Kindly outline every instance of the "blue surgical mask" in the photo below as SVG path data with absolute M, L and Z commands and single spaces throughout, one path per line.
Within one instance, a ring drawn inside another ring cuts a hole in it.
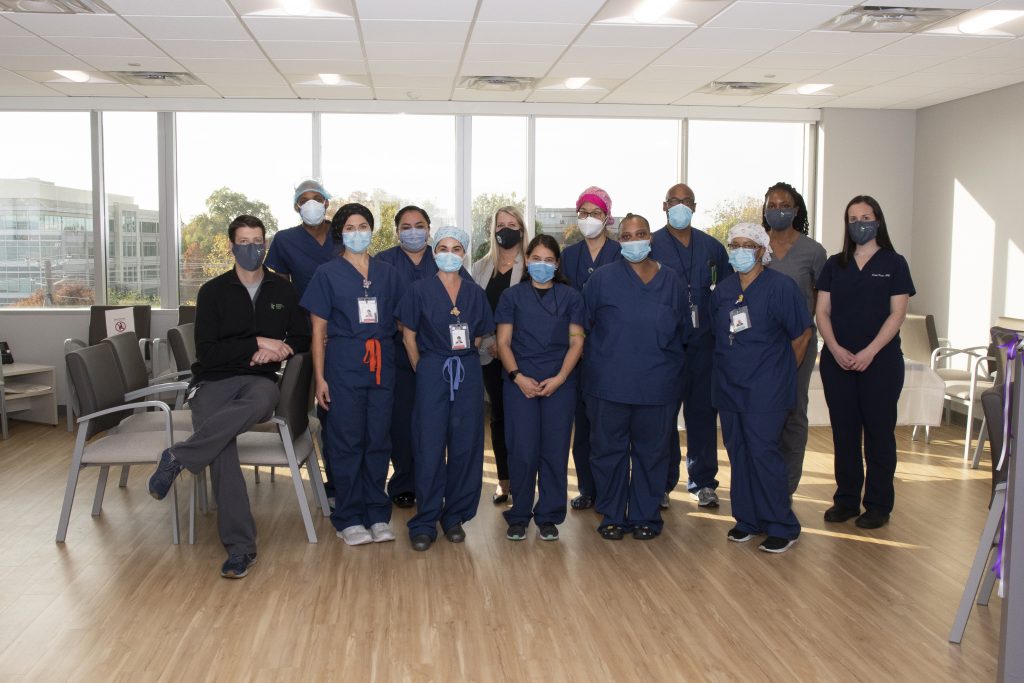
M 343 232 L 342 237 L 346 249 L 356 253 L 363 253 L 369 248 L 372 237 L 372 231 L 357 231 Z
M 633 241 L 620 243 L 621 253 L 625 259 L 633 263 L 639 263 L 649 256 L 651 249 L 650 240 L 637 240 Z
M 463 265 L 463 259 L 453 252 L 440 252 L 435 254 L 434 259 L 437 266 L 441 271 L 451 273 L 458 272 Z
M 786 208 L 782 209 L 767 209 L 765 212 L 765 219 L 771 229 L 776 230 L 784 230 L 791 226 L 798 212 L 797 208 Z
M 734 270 L 740 273 L 747 273 L 756 265 L 756 248 L 742 247 L 728 251 L 728 259 L 730 264 Z
M 668 208 L 668 222 L 670 226 L 676 229 L 681 230 L 690 226 L 693 214 L 693 210 L 689 207 L 683 204 L 677 204 Z
M 423 228 L 411 228 L 398 231 L 398 238 L 401 245 L 405 250 L 412 252 L 419 252 L 426 246 L 427 240 L 428 230 Z
M 877 233 L 881 223 L 877 221 L 859 221 L 848 224 L 848 232 L 852 240 L 858 245 L 864 245 L 877 237 Z
M 265 244 L 249 243 L 247 244 L 232 244 L 231 249 L 237 263 L 244 269 L 248 271 L 255 271 L 259 269 L 262 263 L 266 250 Z
M 544 284 L 552 280 L 556 271 L 556 265 L 552 263 L 539 262 L 530 262 L 527 267 L 530 276 L 533 281 L 539 284 Z

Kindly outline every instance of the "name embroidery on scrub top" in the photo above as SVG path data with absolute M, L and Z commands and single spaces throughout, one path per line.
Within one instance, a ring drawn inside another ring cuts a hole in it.
M 361 324 L 376 324 L 378 321 L 378 314 L 377 297 L 369 297 L 368 290 L 372 283 L 370 280 L 364 278 L 362 283 L 364 291 L 364 296 L 357 299 L 358 306 L 359 320 Z
M 735 335 L 751 328 L 749 316 L 748 307 L 742 304 L 744 300 L 744 294 L 741 293 L 734 303 L 735 308 L 730 311 L 729 344 L 732 346 Z

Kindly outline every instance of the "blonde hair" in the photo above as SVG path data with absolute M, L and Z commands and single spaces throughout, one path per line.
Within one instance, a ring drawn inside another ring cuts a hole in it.
M 491 259 L 495 266 L 494 260 L 498 251 L 498 246 L 495 237 L 497 218 L 499 214 L 505 213 L 513 217 L 519 225 L 522 232 L 522 238 L 519 243 L 518 246 L 522 260 L 525 264 L 526 258 L 526 245 L 529 240 L 526 230 L 525 220 L 521 211 L 517 207 L 509 205 L 498 208 L 492 216 L 490 221 L 489 232 L 490 249 L 484 257 L 486 259 Z

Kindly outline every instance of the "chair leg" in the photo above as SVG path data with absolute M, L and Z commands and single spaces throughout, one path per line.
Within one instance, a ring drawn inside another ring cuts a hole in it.
M 275 467 L 271 465 L 270 470 L 270 480 L 273 484 L 276 480 Z
M 916 441 L 919 425 L 914 425 L 912 429 L 911 437 L 911 441 Z
M 205 483 L 201 482 L 199 474 L 192 477 L 192 484 L 190 488 L 188 526 L 188 545 L 194 545 L 196 536 L 195 530 L 196 526 L 196 516 L 197 494 L 200 484 L 205 488 Z M 199 499 L 201 500 L 202 496 L 200 493 Z
M 288 460 L 289 467 L 297 497 L 300 510 L 305 528 L 308 542 L 312 544 L 317 542 L 317 536 L 313 525 L 312 518 L 302 481 L 301 472 L 297 463 L 293 445 L 289 437 L 288 440 L 284 440 L 284 446 Z
M 978 469 L 986 440 L 987 428 L 987 418 L 983 415 L 981 427 L 973 457 L 972 469 Z
M 56 543 L 63 543 L 66 539 L 71 511 L 73 505 L 77 484 L 82 466 L 81 462 L 83 457 L 87 425 L 83 424 L 78 433 L 74 450 L 60 516 L 56 539 Z
M 130 469 L 130 465 L 122 465 L 121 472 L 118 484 L 119 488 L 126 488 Z
M 980 606 L 988 606 L 997 579 L 996 574 L 989 566 L 977 598 L 976 604 Z M 993 551 L 997 550 L 998 546 L 993 546 Z
M 1006 492 L 1005 484 L 1000 484 L 996 490 L 969 574 L 948 640 L 953 643 L 959 644 L 962 640 L 975 598 L 982 583 L 984 571 L 1001 521 Z
M 925 443 L 928 444 L 930 443 L 930 426 L 925 425 Z
M 103 466 L 100 469 L 91 515 L 94 516 L 100 516 L 109 472 L 109 466 Z
M 254 479 L 256 484 L 260 484 L 261 479 L 260 478 L 260 471 L 259 466 L 254 466 Z
M 324 517 L 330 517 L 330 512 L 329 503 L 327 498 L 318 460 L 314 439 L 314 448 L 306 462 L 306 466 L 310 476 L 310 481 L 314 493 L 315 499 L 320 507 Z
M 177 481 L 172 484 L 172 488 L 170 493 L 171 499 L 172 529 L 172 545 L 180 545 L 180 531 L 179 508 L 178 500 Z
M 966 462 L 970 459 L 970 449 L 973 431 L 973 400 L 968 406 L 966 422 L 965 437 L 965 441 L 963 459 Z

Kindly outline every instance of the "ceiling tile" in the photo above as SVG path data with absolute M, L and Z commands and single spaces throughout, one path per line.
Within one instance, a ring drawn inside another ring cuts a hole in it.
M 587 23 L 603 5 L 606 0 L 514 0 L 483 0 L 477 21 L 515 22 L 528 17 L 531 21 L 546 22 Z
M 357 74 L 361 75 L 367 73 L 366 63 L 362 60 L 290 59 L 274 59 L 274 65 L 284 74 L 313 74 L 326 73 Z
M 461 74 L 468 76 L 480 76 L 487 75 L 529 77 L 540 77 L 545 75 L 551 67 L 548 62 L 524 62 L 496 61 L 467 61 L 462 64 Z
M 419 101 L 447 101 L 450 96 L 451 88 L 381 88 L 375 87 L 374 90 L 378 100 Z
M 616 90 L 599 101 L 603 104 L 628 104 L 651 105 L 669 105 L 677 97 L 671 96 L 666 96 L 664 92 L 626 91 L 622 91 Z
M 893 73 L 898 72 L 907 73 L 931 67 L 949 60 L 949 56 L 905 55 L 884 55 L 875 53 L 859 57 L 850 61 L 835 69 L 840 70 L 889 72 Z
M 727 107 L 740 106 L 755 99 L 760 96 L 736 95 L 712 95 L 701 93 L 691 93 L 671 103 L 676 105 L 711 106 L 725 106 Z
M 923 97 L 913 98 L 899 103 L 892 108 L 901 108 L 918 109 L 939 104 L 974 95 L 984 91 L 972 88 L 949 88 L 929 94 Z
M 976 55 L 954 59 L 923 70 L 929 72 L 933 71 L 962 74 L 993 74 L 1018 72 L 1024 69 L 1024 60 L 1007 57 L 986 57 L 980 56 L 988 53 L 976 53 Z
M 389 74 L 402 75 L 407 74 L 430 75 L 454 75 L 458 67 L 458 62 L 426 61 L 412 61 L 397 60 L 393 61 L 375 61 L 370 64 L 370 70 L 372 74 Z
M 228 85 L 216 86 L 214 89 L 221 95 L 226 98 L 253 98 L 276 99 L 296 99 L 296 94 L 288 86 L 270 86 L 240 85 L 236 86 Z
M 777 52 L 804 52 L 839 53 L 857 55 L 867 53 L 905 38 L 910 34 L 890 33 L 892 34 L 828 31 L 809 31 L 778 47 Z
M 463 43 L 372 43 L 365 43 L 366 52 L 368 60 L 430 60 L 457 61 L 461 58 L 464 47 Z
M 221 85 L 239 86 L 279 87 L 287 86 L 287 81 L 278 73 L 255 73 L 239 71 L 232 73 L 210 72 L 211 73 L 192 72 L 197 78 L 207 85 L 213 87 L 219 91 Z
M 89 56 L 88 61 L 95 69 L 106 71 L 144 70 L 151 71 L 188 71 L 184 66 L 172 59 L 165 57 L 103 56 Z
M 315 42 L 293 41 L 264 41 L 259 44 L 271 59 L 314 59 L 363 60 L 362 48 L 358 42 Z
M 898 7 L 919 8 L 937 8 L 960 9 L 973 9 L 981 7 L 987 4 L 991 0 L 900 0 Z
M 448 21 L 361 21 L 363 40 L 367 42 L 399 42 L 422 43 L 426 42 L 449 43 L 464 43 L 470 26 L 470 22 Z
M 121 84 L 67 83 L 47 83 L 48 87 L 70 96 L 107 97 L 137 97 L 138 93 L 128 86 Z
M 329 87 L 307 86 L 296 85 L 291 88 L 303 99 L 317 99 L 330 100 L 334 99 L 345 100 L 369 100 L 373 99 L 373 92 L 371 88 L 367 87 Z
M 761 50 L 717 50 L 686 48 L 681 46 L 671 49 L 654 62 L 654 66 L 717 66 L 727 68 L 734 68 L 747 63 L 763 54 Z
M 926 86 L 936 89 L 955 87 L 970 87 L 973 82 L 977 80 L 977 74 L 960 74 L 945 72 L 918 72 L 899 77 L 887 82 L 886 85 L 899 86 Z
M 695 26 L 704 24 L 731 4 L 733 0 L 702 0 L 698 2 L 676 2 L 666 13 L 663 20 L 654 23 L 685 22 Z M 608 25 L 630 25 L 635 26 L 652 25 L 637 22 L 631 14 L 638 4 L 637 0 L 609 0 L 595 18 L 593 22 Z
M 991 57 L 1005 57 L 1018 58 L 1024 60 L 1024 38 L 1018 38 L 1013 40 L 1004 40 L 978 54 L 978 56 Z
M 185 59 L 178 60 L 185 68 L 194 73 L 237 73 L 270 74 L 277 73 L 272 63 L 262 57 L 258 59 Z
M 744 0 L 734 3 L 707 23 L 707 27 L 790 30 L 808 30 L 816 27 L 849 9 L 849 5 L 807 5 L 766 2 L 749 2 Z M 742 47 L 740 44 L 731 47 Z
M 151 0 L 103 0 L 118 13 L 125 16 L 133 15 L 168 16 L 234 16 L 233 12 L 224 0 L 175 0 L 171 2 L 155 2 Z
M 359 40 L 355 20 L 346 18 L 270 17 L 245 17 L 243 20 L 257 40 L 263 41 L 272 40 L 343 42 L 355 42 Z
M 13 37 L 5 37 L 0 43 L 0 55 L 16 55 L 20 56 L 43 55 L 64 55 L 64 51 L 48 42 L 36 37 L 24 37 L 17 36 Z
M 540 44 L 565 46 L 572 42 L 583 28 L 583 24 L 573 23 L 564 23 L 486 22 L 478 21 L 474 26 L 472 37 L 472 43 L 497 43 Z
M 120 38 L 84 37 L 54 37 L 49 40 L 68 52 L 79 56 L 98 55 L 125 56 L 123 55 L 161 57 L 166 56 L 150 41 L 143 39 Z
M 89 70 L 91 65 L 65 53 L 61 55 L 10 55 L 0 54 L 0 68 L 16 70 L 43 70 L 68 69 Z
M 755 50 L 766 51 L 771 50 L 799 35 L 798 31 L 788 30 L 746 29 L 717 28 L 700 28 L 685 38 L 679 46 L 683 48 L 710 49 L 721 49 L 726 46 L 730 49 L 741 50 Z
M 779 83 L 809 82 L 810 78 L 820 71 L 813 69 L 770 69 L 746 66 L 728 73 L 716 80 L 731 81 L 745 81 Z
M 639 67 L 647 64 L 655 59 L 665 51 L 661 48 L 635 47 L 628 50 L 612 50 L 607 48 L 590 46 L 577 46 L 573 45 L 566 52 L 562 60 L 573 62 L 590 62 L 605 61 L 622 64 L 635 64 Z
M 487 101 L 510 102 L 522 102 L 532 92 L 531 90 L 515 91 L 506 92 L 502 91 L 484 91 L 466 88 L 456 88 L 452 97 L 452 101 Z
M 1024 72 L 1019 72 L 1015 74 L 994 74 L 986 76 L 976 76 L 971 83 L 971 87 L 982 88 L 987 90 L 1000 88 L 1019 83 L 1024 82 Z
M 250 39 L 244 27 L 236 18 L 230 17 L 143 17 L 133 17 L 131 22 L 140 31 L 149 38 L 160 41 L 165 40 L 214 40 L 221 41 Z
M 421 0 L 357 0 L 356 4 L 360 20 L 389 20 L 398 17 L 407 20 L 471 21 L 476 8 L 477 0 L 445 0 L 441 2 L 425 2 Z
M 392 88 L 417 89 L 426 88 L 430 89 L 445 88 L 450 88 L 455 78 L 451 75 L 426 76 L 420 75 L 374 74 L 373 79 L 373 88 Z
M 584 90 L 535 90 L 525 101 L 534 102 L 573 103 L 595 103 L 608 94 L 605 90 Z
M 246 16 L 262 15 L 292 17 L 284 10 L 282 0 L 229 0 L 231 4 L 239 15 Z M 353 18 L 356 13 L 354 0 L 313 0 L 309 16 L 324 18 Z
M 152 98 L 220 98 L 219 93 L 207 86 L 203 85 L 192 85 L 188 86 L 177 86 L 173 87 L 165 86 L 132 86 L 132 89 L 144 96 Z
M 143 38 L 140 34 L 121 18 L 113 15 L 89 15 L 85 14 L 65 15 L 22 13 L 12 13 L 7 16 L 11 21 L 40 36 L 71 36 L 129 38 Z
M 255 42 L 250 40 L 238 41 L 167 40 L 159 42 L 159 46 L 173 57 L 177 59 L 262 59 L 264 56 Z
M 879 48 L 875 53 L 881 55 L 912 55 L 957 56 L 969 54 L 988 48 L 994 47 L 1002 42 L 1013 40 L 1008 38 L 969 36 L 951 36 L 915 34 L 895 43 Z
M 562 61 L 553 66 L 547 76 L 556 78 L 585 77 L 605 79 L 626 79 L 637 72 L 638 67 L 633 64 L 619 64 L 604 62 L 566 62 Z
M 716 79 L 729 71 L 726 67 L 715 66 L 709 67 L 683 66 L 650 66 L 634 75 L 630 80 L 637 83 L 648 82 L 660 82 L 667 83 L 684 81 L 706 83 Z
M 29 31 L 1 16 L 0 17 L 0 37 L 15 36 L 32 36 Z
M 47 97 L 60 96 L 64 94 L 47 87 L 23 79 L 23 82 L 0 82 L 0 96 L 5 97 Z
M 748 102 L 743 106 L 801 108 L 815 108 L 827 106 L 830 101 L 837 99 L 833 96 L 801 95 L 788 95 L 772 93 Z
M 843 68 L 842 70 L 834 69 L 815 74 L 814 78 L 815 82 L 831 83 L 839 85 L 862 86 L 875 85 L 896 78 L 900 74 L 867 70 L 856 70 Z
M 576 41 L 576 45 L 617 47 L 632 48 L 640 46 L 666 48 L 672 46 L 694 30 L 696 26 L 632 26 L 599 24 L 589 26 Z
M 564 52 L 565 48 L 559 45 L 526 44 L 506 43 L 492 43 L 488 44 L 472 43 L 467 48 L 465 59 L 471 61 L 514 61 L 518 60 L 534 62 L 543 62 L 550 63 L 556 60 Z
M 788 53 L 772 52 L 751 61 L 746 66 L 759 69 L 763 68 L 776 69 L 807 69 L 822 70 L 834 67 L 851 60 L 852 55 L 842 54 L 801 53 L 792 52 Z

